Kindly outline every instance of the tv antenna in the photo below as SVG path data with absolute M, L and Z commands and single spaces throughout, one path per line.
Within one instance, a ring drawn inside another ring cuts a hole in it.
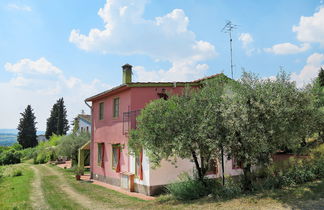
M 231 75 L 232 79 L 234 78 L 233 73 L 233 69 L 234 65 L 233 65 L 232 46 L 232 30 L 237 29 L 237 25 L 233 24 L 231 21 L 227 21 L 225 26 L 223 27 L 222 32 L 227 33 L 229 34 L 230 42 L 230 60 L 231 66 L 230 64 L 231 70 Z

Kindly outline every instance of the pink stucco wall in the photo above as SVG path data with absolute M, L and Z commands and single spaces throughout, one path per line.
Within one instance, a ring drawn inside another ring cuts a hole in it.
M 123 122 L 122 124 L 123 112 L 128 112 L 130 105 L 130 89 L 123 91 L 93 102 L 93 114 L 92 118 L 93 126 L 93 150 L 92 157 L 93 173 L 116 178 L 118 178 L 120 173 L 116 173 L 112 168 L 112 145 L 120 143 L 121 144 L 127 144 L 127 137 L 123 135 L 122 130 Z M 97 162 L 98 148 L 97 143 L 104 143 L 105 146 L 104 151 L 104 167 L 98 166 Z M 122 150 L 120 159 L 121 163 L 121 171 L 128 171 L 128 154 L 127 148 Z M 120 102 L 119 109 L 119 115 L 117 118 L 113 118 L 113 98 L 119 97 Z M 104 101 L 104 119 L 99 121 L 99 104 Z
M 131 109 L 134 110 L 138 110 L 144 108 L 147 104 L 153 100 L 159 99 L 158 95 L 157 94 L 162 92 L 162 89 L 165 89 L 166 93 L 174 94 L 178 94 L 182 93 L 182 91 L 183 87 L 136 87 L 131 89 Z
M 172 94 L 181 94 L 183 87 L 132 87 L 133 88 L 122 88 L 123 91 L 112 93 L 110 95 L 99 100 L 93 101 L 92 106 L 93 111 L 92 112 L 93 140 L 91 156 L 91 168 L 93 173 L 113 178 L 119 178 L 120 175 L 112 169 L 112 144 L 121 144 L 125 146 L 121 153 L 120 166 L 121 164 L 121 172 L 129 171 L 129 159 L 127 147 L 127 143 L 128 139 L 127 136 L 123 135 L 123 113 L 125 112 L 139 110 L 143 108 L 151 101 L 159 98 L 157 93 L 162 92 L 162 88 L 163 88 L 168 92 Z M 98 147 L 96 143 L 104 143 L 105 147 L 104 152 L 104 168 L 97 164 Z M 119 118 L 113 118 L 113 99 L 119 96 Z M 104 119 L 99 121 L 99 104 L 104 101 Z

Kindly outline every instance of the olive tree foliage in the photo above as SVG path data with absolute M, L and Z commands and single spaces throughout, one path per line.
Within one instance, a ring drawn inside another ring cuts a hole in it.
M 227 129 L 226 153 L 237 161 L 243 165 L 244 179 L 244 186 L 245 190 L 251 190 L 251 169 L 253 165 L 266 164 L 271 160 L 271 155 L 281 149 L 294 149 L 299 145 L 301 136 L 307 135 L 307 130 L 303 127 L 313 120 L 314 109 L 311 98 L 307 92 L 297 89 L 295 83 L 291 82 L 288 75 L 282 72 L 277 75 L 276 80 L 263 80 L 252 74 L 247 73 L 243 73 L 242 78 L 237 85 L 232 86 L 232 95 L 224 95 L 221 111 L 224 121 L 224 125 Z
M 57 147 L 58 154 L 66 157 L 71 158 L 72 162 L 73 165 L 77 164 L 78 158 L 78 149 L 83 146 L 83 145 L 89 141 L 90 141 L 90 137 L 89 133 L 85 132 L 81 132 L 80 135 L 76 135 L 72 134 L 68 135 L 62 137 L 60 142 Z
M 314 121 L 310 126 L 313 128 L 313 132 L 317 133 L 318 135 L 318 140 L 322 142 L 324 142 L 324 71 L 322 67 L 319 72 L 318 77 L 314 80 L 312 84 L 307 87 L 307 90 L 312 94 L 316 109 L 316 117 Z
M 223 74 L 216 78 L 205 83 L 202 89 L 198 89 L 186 88 L 182 95 L 173 95 L 167 100 L 162 99 L 153 101 L 144 108 L 137 120 L 138 124 L 137 129 L 132 131 L 130 136 L 129 145 L 133 152 L 139 152 L 143 147 L 154 166 L 159 166 L 162 159 L 175 161 L 179 158 L 185 158 L 190 159 L 194 162 L 198 179 L 202 181 L 208 169 L 210 160 L 218 157 L 220 147 L 225 139 L 222 123 L 222 117 L 219 111 L 220 104 L 224 86 L 228 79 Z

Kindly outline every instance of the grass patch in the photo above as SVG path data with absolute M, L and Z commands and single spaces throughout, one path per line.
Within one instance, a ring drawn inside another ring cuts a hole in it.
M 30 195 L 31 189 L 31 183 L 34 175 L 31 169 L 24 164 L 17 164 L 19 165 L 1 166 L 0 165 L 0 169 L 3 175 L 0 179 L 0 209 L 31 209 Z
M 91 199 L 105 203 L 111 208 L 139 208 L 144 207 L 147 202 L 137 198 L 128 196 L 110 189 L 105 188 L 101 186 L 95 185 L 88 182 L 80 181 L 76 181 L 74 177 L 74 172 L 73 172 L 69 170 L 63 169 L 53 166 L 48 166 L 53 168 L 54 170 L 58 170 L 64 177 L 72 188 L 73 188 L 79 193 L 83 194 L 87 196 Z
M 60 183 L 57 176 L 48 174 L 48 172 L 43 166 L 39 166 L 41 167 L 38 167 L 40 171 L 43 176 L 41 178 L 42 184 L 42 188 L 44 193 L 44 197 L 51 208 L 52 209 L 81 209 L 83 208 L 72 200 L 70 200 L 66 194 L 60 189 L 59 185 L 64 183 Z
M 68 184 L 78 192 L 89 197 L 91 199 L 105 203 L 110 208 L 135 209 L 193 209 L 271 209 L 275 208 L 280 209 L 290 208 L 305 209 L 324 209 L 324 180 L 321 180 L 279 190 L 271 190 L 249 195 L 242 195 L 235 199 L 219 201 L 208 197 L 188 202 L 175 201 L 171 195 L 164 195 L 153 201 L 144 201 L 92 184 L 85 182 L 79 182 L 74 179 L 72 172 L 67 172 L 66 170 L 53 167 L 54 170 L 58 170 L 66 180 Z M 20 168 L 22 172 L 22 176 L 12 176 L 0 178 L 0 209 L 31 209 L 31 204 L 29 199 L 31 187 L 31 183 L 33 179 L 33 173 L 28 164 L 19 164 L 19 165 L 0 167 L 1 172 L 11 167 L 16 167 Z M 42 180 L 42 187 L 44 192 L 44 196 L 51 209 L 83 209 L 78 204 L 69 199 L 67 195 L 62 192 L 59 186 L 60 182 L 58 177 L 54 175 L 48 174 L 48 170 L 42 166 L 37 166 L 43 175 Z
M 222 200 L 216 200 L 213 198 L 207 196 L 198 200 L 188 201 L 178 201 L 169 195 L 163 195 L 152 201 L 143 201 L 139 199 L 125 195 L 115 191 L 99 186 L 85 182 L 75 180 L 73 172 L 53 166 L 48 166 L 60 172 L 70 186 L 76 190 L 80 194 L 85 195 L 91 199 L 105 203 L 110 208 L 133 209 L 153 209 L 157 210 L 162 209 L 288 209 L 294 208 L 299 209 L 324 209 L 324 179 L 292 187 L 275 190 L 267 190 L 253 194 L 244 195 L 242 194 L 238 197 L 234 199 Z M 59 209 L 67 209 L 76 208 L 76 204 L 72 204 L 63 193 L 57 191 L 57 177 L 53 176 L 45 176 L 43 181 L 44 183 L 44 190 L 49 191 L 45 193 L 46 198 L 51 197 L 52 201 L 48 200 L 52 208 Z M 42 167 L 43 173 L 46 174 L 47 170 Z M 59 205 L 56 200 L 61 200 Z

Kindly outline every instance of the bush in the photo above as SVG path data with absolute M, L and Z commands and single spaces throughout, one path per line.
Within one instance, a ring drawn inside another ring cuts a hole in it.
M 74 166 L 77 162 L 78 158 L 78 149 L 83 146 L 83 145 L 89 141 L 90 141 L 90 134 L 85 132 L 78 135 L 73 134 L 62 137 L 62 138 L 57 147 L 57 151 L 59 155 L 67 157 L 72 159 L 72 163 Z
M 304 159 L 290 158 L 289 160 L 278 162 L 266 167 L 259 169 L 255 174 L 255 181 L 253 184 L 253 188 L 256 190 L 260 190 L 280 188 L 293 185 L 300 184 L 307 182 L 312 181 L 319 178 L 324 178 L 324 144 L 312 150 L 310 158 Z
M 214 198 L 215 197 L 217 199 L 228 199 L 233 198 L 242 193 L 242 187 L 241 182 L 235 182 L 235 180 L 231 177 L 230 177 L 225 180 L 225 185 L 223 186 L 220 182 L 216 182 L 216 185 L 212 193 Z
M 35 155 L 36 151 L 36 147 L 31 148 L 30 146 L 29 148 L 27 148 L 23 150 L 21 150 L 21 158 L 22 160 L 26 160 L 33 159 Z
M 27 152 L 26 153 L 33 156 L 33 160 L 34 164 L 41 164 L 56 160 L 58 156 L 57 153 L 57 146 L 60 142 L 62 138 L 62 136 L 52 135 L 49 140 L 44 142 L 39 143 L 37 147 L 36 147 L 33 152 L 32 150 Z
M 20 163 L 21 154 L 20 152 L 13 149 L 8 149 L 10 150 L 3 151 L 0 155 L 0 165 L 6 165 Z
M 9 166 L 4 168 L 0 171 L 0 177 L 11 177 L 22 176 L 23 174 L 21 168 L 19 167 L 10 166 L 9 168 Z
M 177 182 L 170 184 L 166 187 L 168 192 L 172 195 L 175 199 L 184 201 L 197 199 L 208 195 L 211 194 L 215 186 L 215 180 L 212 180 L 208 179 L 204 180 L 204 184 L 202 181 L 192 178 L 187 174 L 182 174 L 179 178 L 179 182 Z

